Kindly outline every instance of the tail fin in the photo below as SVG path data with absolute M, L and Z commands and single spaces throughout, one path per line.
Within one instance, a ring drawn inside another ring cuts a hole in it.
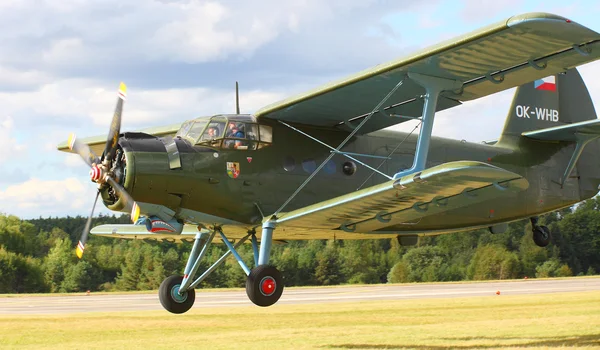
M 577 69 L 571 69 L 563 73 L 555 75 L 523 85 L 517 88 L 511 107 L 509 111 L 499 143 L 516 142 L 524 132 L 554 127 L 597 118 L 591 97 Z

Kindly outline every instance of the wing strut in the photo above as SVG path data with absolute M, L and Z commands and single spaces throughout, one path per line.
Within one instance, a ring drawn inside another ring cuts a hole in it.
M 409 169 L 396 173 L 393 178 L 398 179 L 406 175 L 421 171 L 425 169 L 426 162 L 429 149 L 431 136 L 435 114 L 437 104 L 440 93 L 446 90 L 455 90 L 462 87 L 462 82 L 457 80 L 453 80 L 409 72 L 408 77 L 426 89 L 426 93 L 424 96 L 425 102 L 423 108 L 421 129 L 418 137 L 413 165 Z
M 366 154 L 359 154 L 355 153 L 338 151 L 334 148 L 326 143 L 288 124 L 280 120 L 279 123 L 280 123 L 297 132 L 328 148 L 330 149 L 332 153 L 340 154 L 354 161 L 359 164 L 360 164 L 373 171 L 385 177 L 389 180 L 392 180 L 392 178 L 386 174 L 351 156 L 353 155 L 358 156 L 377 158 L 389 159 L 391 157 L 386 157 L 370 155 Z
M 272 216 L 274 219 L 312 179 L 324 166 L 335 154 L 339 152 L 344 145 L 358 132 L 375 113 L 381 109 L 381 108 L 386 102 L 396 91 L 404 82 L 406 78 L 404 76 L 389 92 L 377 105 L 361 122 L 339 145 L 336 149 L 332 151 L 328 157 L 314 170 L 311 174 L 296 190 L 282 205 Z M 442 90 L 438 90 L 438 93 Z M 435 112 L 435 105 L 434 110 Z M 436 97 L 437 100 L 437 94 Z

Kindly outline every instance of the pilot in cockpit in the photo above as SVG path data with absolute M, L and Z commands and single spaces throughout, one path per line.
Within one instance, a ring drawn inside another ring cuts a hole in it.
M 209 126 L 205 132 L 202 137 L 202 141 L 210 141 L 216 139 L 218 136 L 219 135 L 218 130 L 216 126 Z
M 230 138 L 244 139 L 245 138 L 245 134 L 242 128 L 238 124 L 230 123 L 228 133 Z M 227 140 L 224 145 L 228 148 L 238 148 L 241 146 L 247 146 L 245 142 L 240 140 Z

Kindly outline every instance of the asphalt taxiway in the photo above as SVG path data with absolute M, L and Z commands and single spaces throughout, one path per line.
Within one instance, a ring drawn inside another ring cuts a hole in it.
M 355 302 L 383 300 L 472 297 L 484 296 L 499 297 L 495 294 L 499 291 L 501 296 L 565 292 L 600 291 L 600 278 L 571 278 L 567 279 L 531 280 L 496 282 L 447 283 L 428 284 L 378 285 L 329 287 L 301 288 L 286 288 L 278 304 L 297 304 L 347 302 Z M 85 312 L 142 311 L 155 310 L 163 310 L 156 293 L 150 294 L 125 293 L 89 294 L 83 293 L 79 295 L 43 296 L 12 296 L 0 297 L 0 315 L 63 314 Z M 243 290 L 203 291 L 201 289 L 196 292 L 195 308 L 253 306 Z

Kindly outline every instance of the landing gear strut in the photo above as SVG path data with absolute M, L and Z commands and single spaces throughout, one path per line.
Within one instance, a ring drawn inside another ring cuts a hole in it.
M 169 312 L 179 314 L 188 311 L 192 306 L 195 300 L 195 293 L 194 288 L 219 266 L 223 263 L 228 256 L 232 254 L 248 277 L 246 283 L 246 291 L 249 298 L 254 304 L 263 307 L 275 304 L 283 294 L 284 284 L 281 273 L 274 267 L 268 265 L 269 261 L 272 242 L 272 236 L 275 224 L 267 221 L 263 226 L 259 253 L 258 242 L 254 232 L 249 233 L 234 245 L 227 238 L 220 228 L 216 226 L 211 235 L 205 232 L 197 234 L 183 276 L 171 276 L 164 280 L 159 289 L 159 299 L 164 308 Z M 209 246 L 212 242 L 216 233 L 220 234 L 222 241 L 229 249 L 203 273 L 196 280 L 192 280 L 199 267 L 201 259 L 205 256 Z M 251 237 L 254 256 L 254 269 L 249 269 L 235 249 Z
M 533 235 L 533 239 L 536 245 L 540 247 L 546 247 L 550 243 L 551 239 L 551 233 L 548 227 L 541 225 L 537 225 L 538 217 L 531 217 L 532 231 Z

